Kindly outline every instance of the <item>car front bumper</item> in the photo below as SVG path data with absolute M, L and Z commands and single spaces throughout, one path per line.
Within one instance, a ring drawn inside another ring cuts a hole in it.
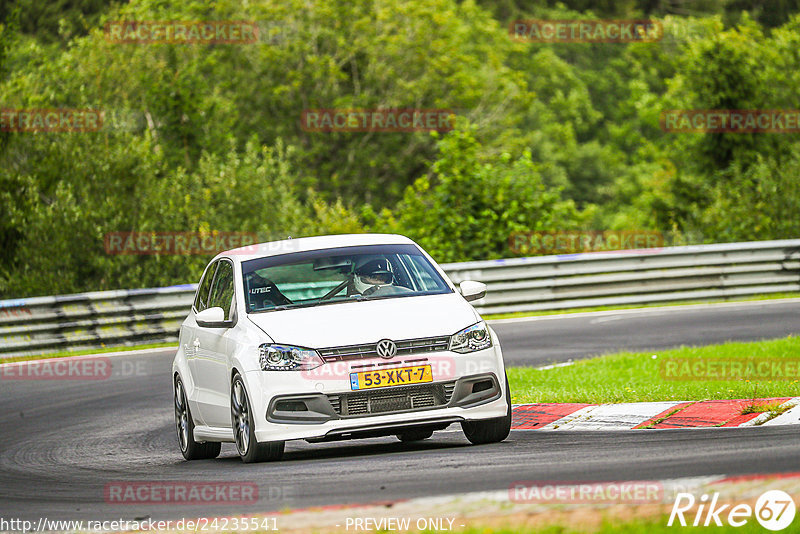
M 507 414 L 508 404 L 502 358 L 499 345 L 469 354 L 442 352 L 420 357 L 398 358 L 394 361 L 372 359 L 335 362 L 336 368 L 323 367 L 310 372 L 275 372 L 251 371 L 244 375 L 256 428 L 256 439 L 260 442 L 300 439 L 342 439 L 375 433 L 392 434 L 391 430 L 419 426 L 443 427 L 452 422 L 470 421 L 502 417 Z M 360 390 L 351 390 L 350 373 L 382 367 L 390 369 L 432 364 L 433 382 Z

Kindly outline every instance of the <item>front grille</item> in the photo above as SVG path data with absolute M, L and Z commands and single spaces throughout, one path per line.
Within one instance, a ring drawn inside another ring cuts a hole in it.
M 326 362 L 330 362 L 352 360 L 379 357 L 377 351 L 377 342 L 375 343 L 335 347 L 329 348 L 318 349 L 318 352 Z M 448 350 L 450 336 L 439 336 L 441 337 L 421 338 L 408 340 L 396 341 L 397 351 L 397 356 L 407 356 Z
M 378 414 L 385 414 L 428 409 L 445 406 L 449 403 L 455 386 L 455 382 L 396 387 L 371 391 L 364 391 L 327 396 L 335 412 L 342 417 L 364 416 Z

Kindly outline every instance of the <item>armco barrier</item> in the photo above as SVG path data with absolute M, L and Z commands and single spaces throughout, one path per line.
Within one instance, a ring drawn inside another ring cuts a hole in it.
M 748 295 L 800 291 L 800 239 L 788 240 L 672 247 L 649 250 L 632 250 L 508 259 L 448 264 L 442 266 L 455 283 L 470 279 L 485 282 L 488 287 L 487 296 L 474 303 L 481 313 L 501 313 L 575 308 L 579 307 L 654 303 L 685 300 L 729 298 Z
M 183 285 L 155 289 L 123 290 L 0 301 L 0 356 L 32 354 L 64 349 L 75 350 L 112 346 L 177 341 L 177 333 L 191 303 L 196 285 Z
M 481 313 L 498 313 L 562 309 L 590 306 L 655 303 L 672 301 L 729 298 L 757 294 L 800 291 L 800 239 L 792 240 L 671 247 L 654 250 L 633 250 L 508 259 L 446 264 L 442 266 L 454 283 L 469 279 L 485 282 L 488 287 L 487 296 L 474 303 Z M 188 312 L 195 290 L 195 284 L 163 288 L 98 292 L 73 295 L 41 297 L 0 301 L 0 357 L 62 350 L 176 341 L 180 324 Z

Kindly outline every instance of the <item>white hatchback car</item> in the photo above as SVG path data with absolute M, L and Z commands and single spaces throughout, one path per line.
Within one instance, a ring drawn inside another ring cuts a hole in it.
M 199 284 L 191 311 L 180 329 L 180 345 L 173 363 L 175 418 L 181 452 L 187 460 L 217 457 L 222 442 L 234 442 L 244 462 L 280 459 L 286 440 L 304 439 L 310 442 L 395 435 L 402 441 L 422 440 L 457 421 L 472 444 L 498 442 L 509 436 L 512 406 L 498 338 L 469 303 L 485 295 L 486 285 L 464 280 L 457 289 L 431 257 L 410 239 L 397 235 L 360 234 L 290 239 L 222 252 L 209 263 Z

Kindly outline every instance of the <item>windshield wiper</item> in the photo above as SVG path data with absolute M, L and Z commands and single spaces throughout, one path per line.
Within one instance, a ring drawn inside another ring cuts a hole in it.
M 259 313 L 275 311 L 281 311 L 289 309 L 293 309 L 307 307 L 314 307 L 320 305 L 340 303 L 344 302 L 373 300 L 383 298 L 387 298 L 391 296 L 377 297 L 370 297 L 359 294 L 354 294 L 342 299 L 329 299 L 325 300 L 321 299 L 315 302 L 307 303 L 298 303 L 282 304 L 265 309 L 253 311 L 249 313 Z
M 313 306 L 317 303 L 291 303 L 289 304 L 283 304 L 264 309 L 252 311 L 249 313 L 259 313 L 275 311 L 282 311 L 282 310 Z
M 333 298 L 325 299 L 321 299 L 314 303 L 309 306 L 314 306 L 332 304 L 353 301 L 360 301 L 367 300 L 367 298 L 360 294 L 355 294 L 343 299 L 338 299 L 334 300 Z

